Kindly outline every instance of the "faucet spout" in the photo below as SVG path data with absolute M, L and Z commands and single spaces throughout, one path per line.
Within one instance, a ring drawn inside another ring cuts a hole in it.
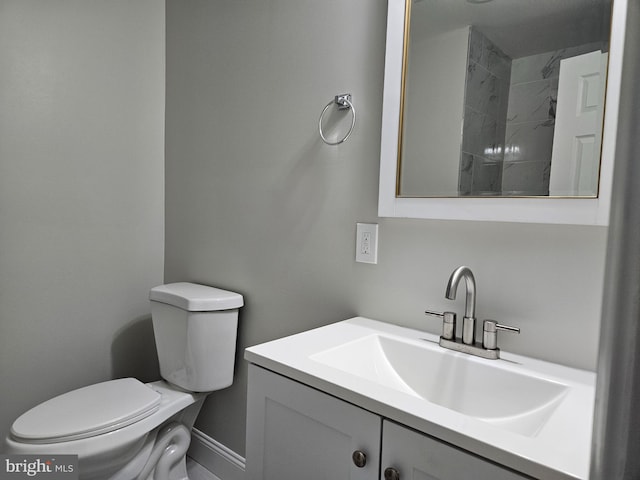
M 476 288 L 475 279 L 473 274 L 469 267 L 461 266 L 454 270 L 449 279 L 445 294 L 446 298 L 452 300 L 456 299 L 456 294 L 460 280 L 465 279 L 466 295 L 465 312 L 463 320 L 463 343 L 468 344 L 475 344 L 475 306 Z

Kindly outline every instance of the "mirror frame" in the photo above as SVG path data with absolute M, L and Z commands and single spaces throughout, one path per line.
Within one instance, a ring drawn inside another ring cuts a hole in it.
M 401 101 L 404 65 L 408 38 L 405 34 L 408 21 L 405 14 L 409 2 L 414 0 L 388 0 L 388 8 L 384 84 L 380 163 L 378 213 L 379 217 L 394 217 L 428 219 L 586 225 L 608 225 L 618 114 L 627 0 L 614 0 L 613 7 L 602 144 L 599 198 L 436 198 L 396 197 L 396 191 L 400 132 L 402 108 Z

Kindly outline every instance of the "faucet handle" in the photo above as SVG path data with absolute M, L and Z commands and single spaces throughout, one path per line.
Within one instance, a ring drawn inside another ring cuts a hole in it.
M 498 330 L 511 332 L 520 334 L 520 329 L 516 327 L 500 324 L 493 320 L 485 320 L 483 323 L 483 347 L 488 350 L 497 350 L 497 332 Z
M 442 337 L 448 340 L 455 340 L 456 322 L 456 313 L 447 311 L 443 312 L 439 312 L 428 310 L 426 310 L 425 313 L 427 315 L 439 317 L 443 319 L 442 333 Z

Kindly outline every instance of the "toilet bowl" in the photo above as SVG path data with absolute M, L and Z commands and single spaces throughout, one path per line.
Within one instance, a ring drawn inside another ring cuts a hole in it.
M 133 378 L 118 379 L 87 386 L 53 398 L 27 411 L 13 423 L 10 434 L 5 440 L 5 452 L 17 454 L 52 455 L 77 454 L 80 479 L 147 480 L 178 480 L 187 478 L 185 458 L 193 425 L 207 394 L 231 385 L 233 378 L 238 309 L 243 305 L 242 295 L 210 287 L 182 282 L 153 288 L 150 294 L 154 330 L 162 380 L 145 384 Z

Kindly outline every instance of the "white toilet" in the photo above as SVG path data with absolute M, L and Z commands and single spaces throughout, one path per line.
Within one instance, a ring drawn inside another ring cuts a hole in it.
M 183 282 L 154 287 L 150 293 L 152 318 L 162 380 L 145 384 L 133 378 L 117 379 L 78 389 L 51 399 L 29 410 L 15 421 L 5 442 L 5 453 L 45 455 L 78 454 L 80 479 L 147 480 L 169 480 L 186 479 L 185 454 L 190 442 L 191 429 L 207 394 L 232 385 L 235 359 L 238 310 L 243 304 L 243 297 L 239 294 L 211 287 Z

